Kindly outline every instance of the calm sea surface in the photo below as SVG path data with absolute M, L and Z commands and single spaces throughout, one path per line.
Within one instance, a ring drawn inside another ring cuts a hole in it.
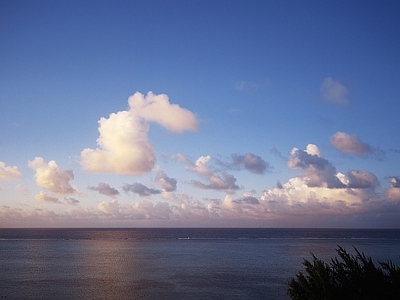
M 354 254 L 353 245 L 375 260 L 391 261 L 400 266 L 400 230 L 359 230 L 325 229 L 165 229 L 0 229 L 0 298 L 13 299 L 215 299 L 289 299 L 286 294 L 287 281 L 299 271 L 303 270 L 302 258 L 311 259 L 310 252 L 327 261 L 336 254 L 337 245 L 341 245 Z

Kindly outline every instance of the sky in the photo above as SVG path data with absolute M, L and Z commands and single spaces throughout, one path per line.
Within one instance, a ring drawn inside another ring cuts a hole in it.
M 400 5 L 398 1 L 168 1 L 18 1 L 2 0 L 0 7 L 0 227 L 313 227 L 400 228 Z

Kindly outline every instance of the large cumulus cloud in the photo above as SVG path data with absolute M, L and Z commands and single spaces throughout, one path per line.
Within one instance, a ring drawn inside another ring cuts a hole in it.
M 84 170 L 88 172 L 99 173 L 111 173 L 136 176 L 151 171 L 155 164 L 156 160 L 154 152 L 154 148 L 148 138 L 149 122 L 154 122 L 159 124 L 168 130 L 177 133 L 182 133 L 188 130 L 196 130 L 199 122 L 191 111 L 182 108 L 175 104 L 171 104 L 167 95 L 156 95 L 150 92 L 145 96 L 138 91 L 128 99 L 129 106 L 128 110 L 110 114 L 109 118 L 102 118 L 98 121 L 100 137 L 96 140 L 99 147 L 95 149 L 87 148 L 81 152 L 81 162 Z

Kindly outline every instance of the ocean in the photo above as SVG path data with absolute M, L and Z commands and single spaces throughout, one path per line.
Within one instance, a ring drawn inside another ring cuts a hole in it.
M 0 229 L 0 298 L 13 299 L 147 299 L 155 300 L 164 299 L 289 299 L 286 293 L 288 280 L 303 269 L 302 259 L 311 259 L 311 253 L 328 262 L 337 254 L 335 250 L 339 244 L 354 255 L 353 246 L 377 261 L 391 261 L 400 266 L 400 229 L 280 229 L 248 228 L 244 229 L 178 228 L 92 229 Z

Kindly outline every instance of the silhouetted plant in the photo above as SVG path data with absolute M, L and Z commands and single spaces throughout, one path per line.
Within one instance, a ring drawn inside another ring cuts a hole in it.
M 319 259 L 312 253 L 312 261 L 304 259 L 305 273 L 300 272 L 288 282 L 288 294 L 294 300 L 316 299 L 320 300 L 347 299 L 386 299 L 400 299 L 400 268 L 390 261 L 386 263 L 382 262 L 378 262 L 380 267 L 375 266 L 371 258 L 361 253 L 354 247 L 356 254 L 355 256 L 350 254 L 339 245 L 336 250 L 340 258 L 334 257 L 329 264 Z

